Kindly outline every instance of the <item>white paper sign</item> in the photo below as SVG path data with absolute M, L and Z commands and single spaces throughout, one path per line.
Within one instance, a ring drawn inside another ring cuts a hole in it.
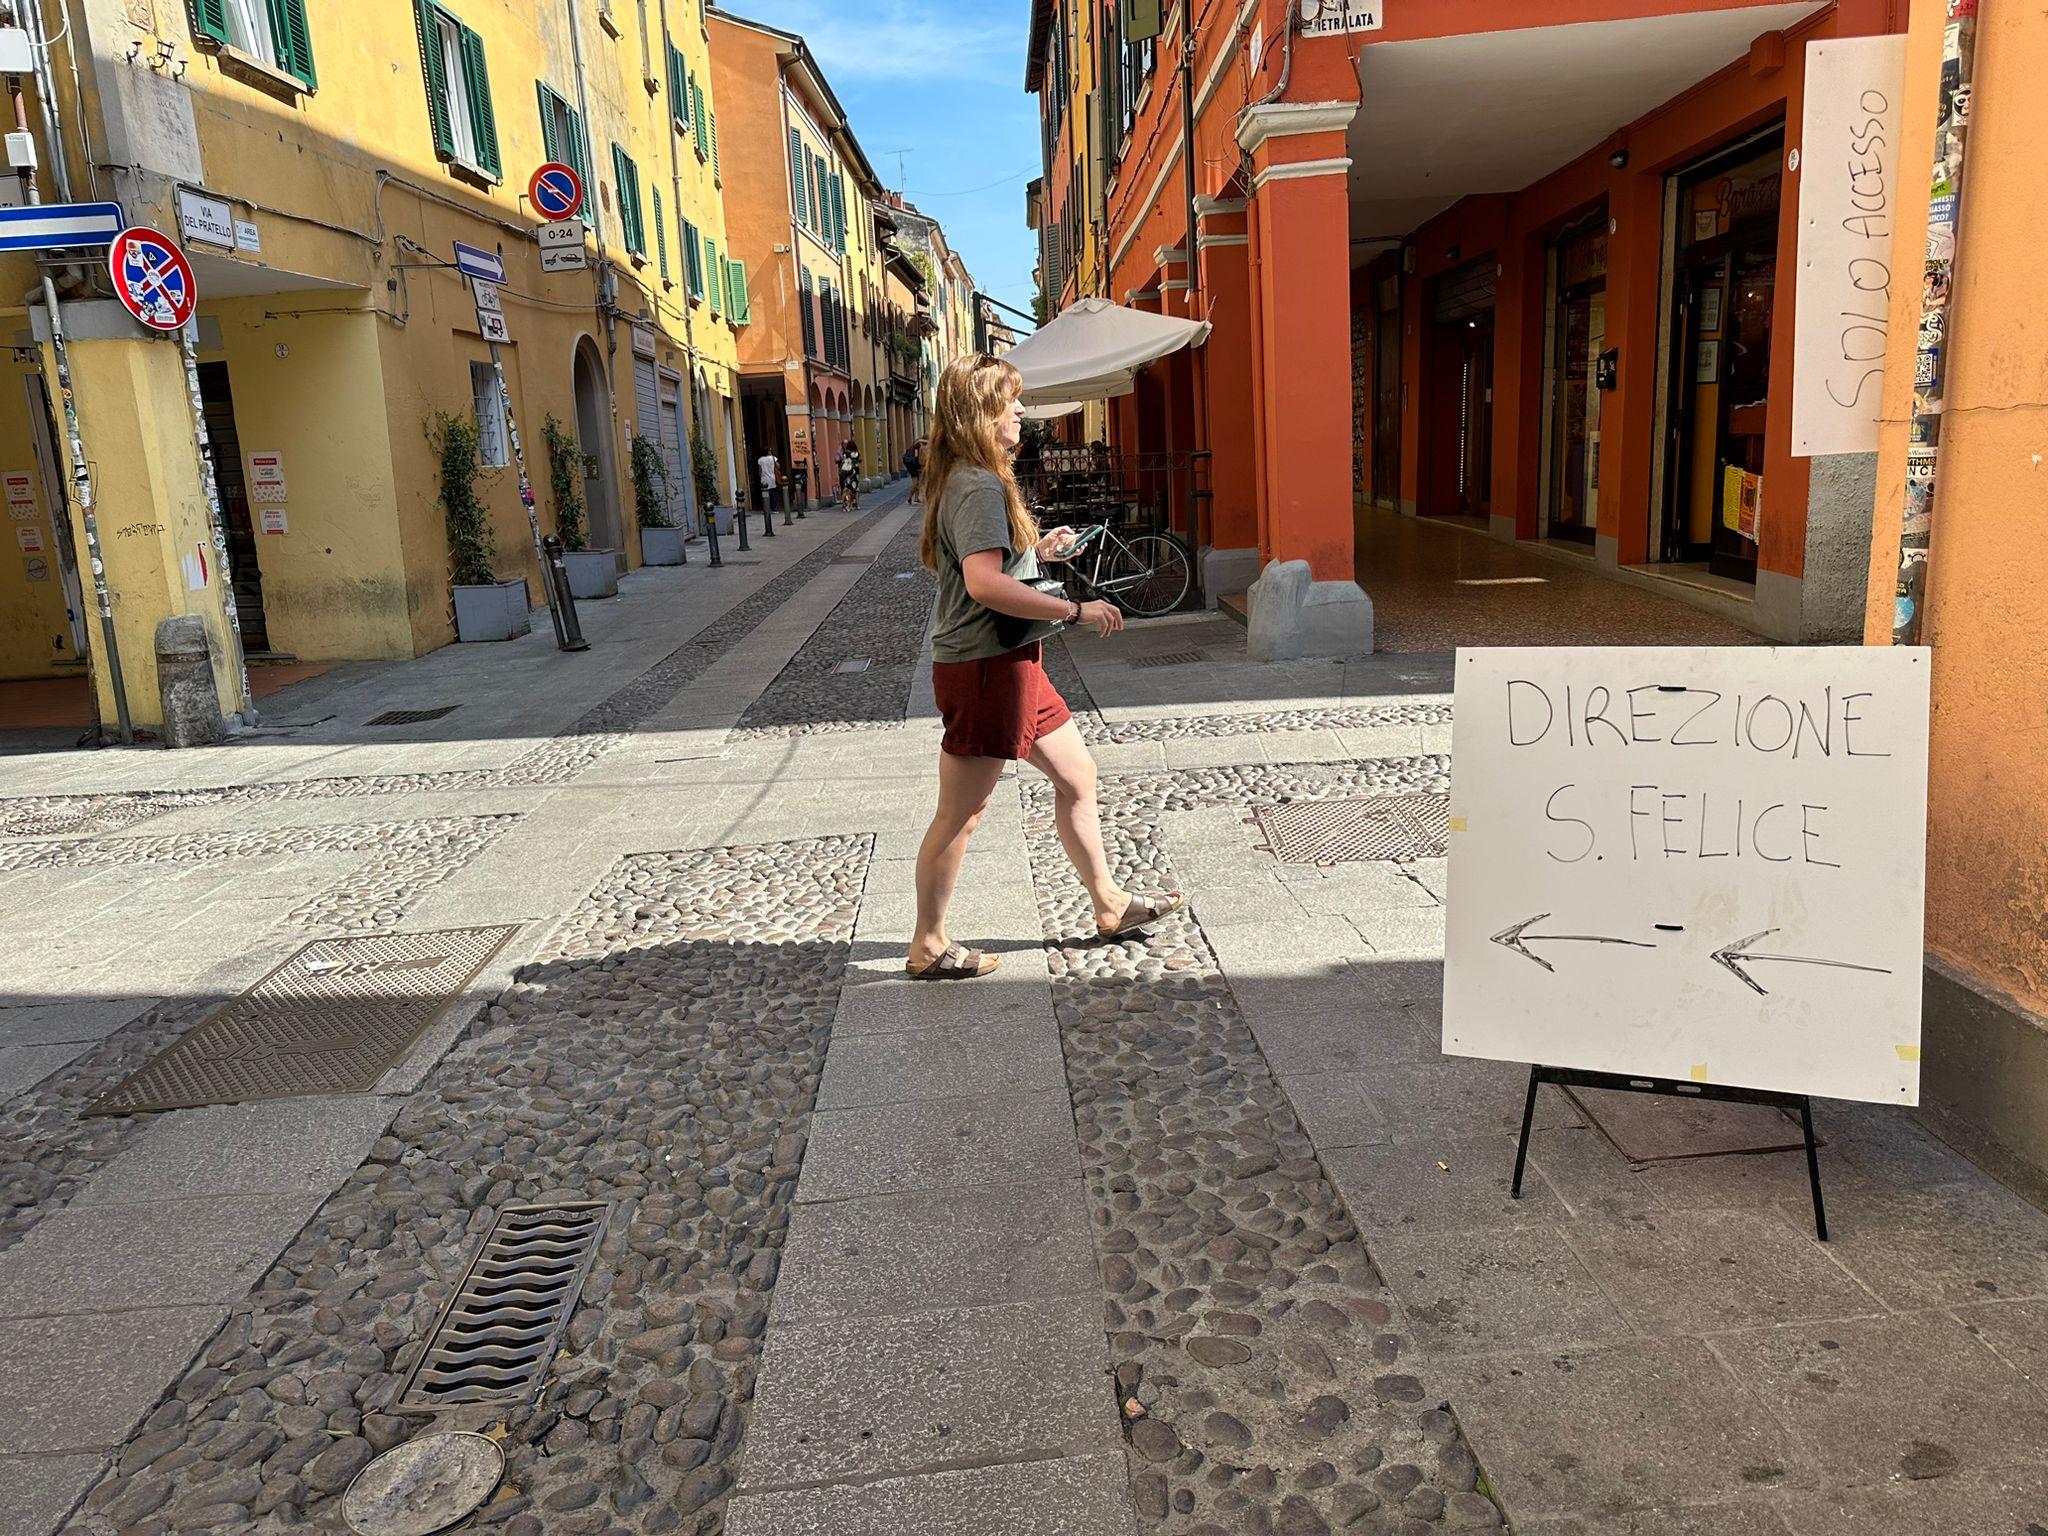
M 1898 153 L 1906 38 L 1901 35 L 1829 39 L 1808 43 L 1799 197 L 1800 216 L 1794 349 L 1793 452 L 1801 456 L 1876 452 L 1892 283 L 1891 257 L 1899 195 L 1908 175 Z M 1899 276 L 1917 284 L 1918 269 Z
M 260 511 L 260 531 L 265 534 L 284 534 L 288 532 L 288 520 L 286 507 L 281 506 L 265 506 Z
M 249 457 L 251 498 L 260 501 L 285 500 L 286 481 L 280 452 L 252 452 Z M 275 492 L 275 495 L 264 495 L 266 491 Z
M 1459 652 L 1456 686 L 1443 1048 L 1448 1054 L 1893 1103 L 1917 1103 L 1923 932 L 1928 652 L 1916 648 L 1517 648 Z
M 44 543 L 42 530 L 39 524 L 29 523 L 17 527 L 16 534 L 20 550 L 24 553 L 40 553 L 44 551 Z

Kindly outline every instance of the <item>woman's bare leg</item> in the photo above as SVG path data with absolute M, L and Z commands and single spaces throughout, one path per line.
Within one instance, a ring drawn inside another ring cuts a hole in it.
M 969 842 L 1006 764 L 1004 759 L 960 757 L 941 751 L 938 808 L 921 845 L 916 864 L 917 921 L 907 964 L 917 970 L 934 961 L 951 944 L 945 928 L 946 913 Z
M 1072 720 L 1036 742 L 1028 761 L 1052 781 L 1055 792 L 1055 823 L 1061 843 L 1090 897 L 1098 927 L 1112 927 L 1123 915 L 1131 899 L 1111 875 L 1102 846 L 1095 762 Z

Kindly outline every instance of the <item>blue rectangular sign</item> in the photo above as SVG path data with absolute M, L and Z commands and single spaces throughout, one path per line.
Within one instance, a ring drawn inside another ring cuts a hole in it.
M 507 283 L 507 272 L 503 259 L 497 253 L 456 241 L 453 245 L 456 266 L 465 274 L 472 278 L 500 284 Z
M 119 204 L 111 201 L 74 204 L 51 204 L 0 208 L 0 251 L 12 251 L 109 246 L 126 223 Z

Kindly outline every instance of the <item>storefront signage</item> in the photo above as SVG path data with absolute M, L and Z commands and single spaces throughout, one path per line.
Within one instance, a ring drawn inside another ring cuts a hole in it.
M 1385 6 L 1382 0 L 1300 0 L 1303 23 L 1301 30 L 1304 35 L 1321 35 L 1380 30 L 1383 26 Z
M 1674 1080 L 1907 1104 L 1918 1100 L 1929 652 L 1915 648 L 1700 648 L 1461 650 L 1457 660 L 1443 1042 L 1445 1053 Z
M 176 192 L 176 207 L 180 233 L 184 240 L 233 249 L 236 244 L 236 224 L 230 204 L 225 200 L 209 196 L 181 187 Z
M 1808 43 L 1801 183 L 1791 451 L 1801 456 L 1876 452 L 1893 274 L 1891 264 L 1900 179 L 1898 153 L 1905 56 L 1904 35 L 1822 40 Z

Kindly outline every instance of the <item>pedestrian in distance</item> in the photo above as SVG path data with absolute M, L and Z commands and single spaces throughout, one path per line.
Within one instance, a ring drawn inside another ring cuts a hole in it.
M 910 504 L 917 505 L 920 499 L 920 482 L 922 467 L 923 439 L 912 442 L 903 453 L 901 462 L 905 473 L 911 478 Z
M 1067 559 L 1087 538 L 1063 526 L 1042 534 L 1024 502 L 1011 465 L 1023 432 L 1022 379 L 1013 366 L 985 353 L 956 358 L 940 376 L 921 486 L 926 501 L 920 555 L 939 580 L 933 633 L 935 698 L 944 722 L 937 811 L 920 847 L 916 865 L 917 917 L 905 972 L 918 979 L 973 979 L 997 969 L 998 959 L 950 939 L 945 918 L 969 841 L 1007 764 L 1021 759 L 1041 771 L 1054 784 L 1056 832 L 1090 898 L 1099 936 L 1108 939 L 1139 934 L 1182 905 L 1181 895 L 1136 896 L 1119 887 L 1110 872 L 1102 846 L 1095 762 L 1042 663 L 1042 644 L 1063 623 L 1085 624 L 1104 637 L 1123 629 L 1123 614 L 1110 602 L 1069 600 L 1058 581 L 1041 578 L 1041 563 Z
M 763 507 L 770 511 L 781 511 L 781 488 L 782 480 L 779 462 L 774 453 L 766 452 L 757 459 L 757 467 L 760 483 Z

